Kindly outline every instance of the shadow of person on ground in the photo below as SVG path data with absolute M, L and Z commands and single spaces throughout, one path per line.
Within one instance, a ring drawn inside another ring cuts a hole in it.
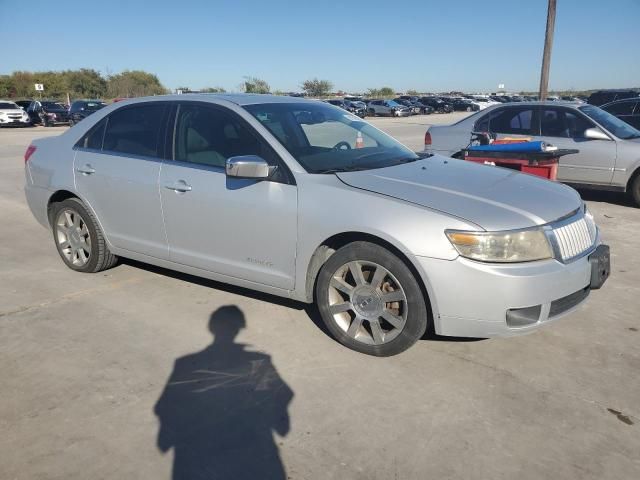
M 210 479 L 285 479 L 286 475 L 273 434 L 286 436 L 289 431 L 288 405 L 295 394 L 280 377 L 267 354 L 246 350 L 246 345 L 233 342 L 245 324 L 244 313 L 236 306 L 223 306 L 210 315 L 209 328 L 214 336 L 213 343 L 201 351 L 179 358 L 154 409 L 160 423 L 156 446 L 164 453 L 174 448 L 173 480 Z

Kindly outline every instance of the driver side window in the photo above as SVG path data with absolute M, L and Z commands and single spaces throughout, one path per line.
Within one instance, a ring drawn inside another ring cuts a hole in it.
M 584 131 L 595 126 L 594 124 L 578 114 L 567 109 L 551 108 L 544 108 L 541 119 L 541 132 L 542 136 L 561 138 L 584 138 Z
M 272 165 L 278 165 L 274 152 L 260 139 L 242 123 L 230 113 L 221 109 L 199 104 L 187 104 L 179 104 L 176 122 L 174 160 L 215 167 L 224 169 L 227 159 L 234 156 L 251 155 L 259 156 Z

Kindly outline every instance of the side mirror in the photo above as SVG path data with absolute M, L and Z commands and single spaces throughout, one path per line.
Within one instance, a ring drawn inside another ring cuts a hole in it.
M 265 160 L 258 156 L 254 155 L 242 155 L 228 158 L 226 162 L 226 175 L 229 177 L 243 178 L 260 179 L 267 179 L 272 175 L 276 168 L 275 166 L 270 166 Z
M 585 130 L 583 135 L 585 139 L 598 140 L 611 140 L 610 137 L 600 130 L 596 128 L 590 128 Z

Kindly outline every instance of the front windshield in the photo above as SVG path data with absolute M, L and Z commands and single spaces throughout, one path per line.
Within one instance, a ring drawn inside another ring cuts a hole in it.
M 612 134 L 621 139 L 625 139 L 640 138 L 640 131 L 630 125 L 598 107 L 590 105 L 579 107 L 579 109 L 584 113 L 601 125 Z
M 19 108 L 15 103 L 9 102 L 0 102 L 0 109 L 2 110 L 6 110 L 19 109 Z
M 274 135 L 299 163 L 310 173 L 329 173 L 337 171 L 362 170 L 387 167 L 419 159 L 416 154 L 387 135 L 354 115 L 326 104 L 303 103 L 259 104 L 244 107 Z
M 387 102 L 388 106 L 394 107 L 401 106 L 400 104 L 395 101 L 391 100 L 388 100 Z

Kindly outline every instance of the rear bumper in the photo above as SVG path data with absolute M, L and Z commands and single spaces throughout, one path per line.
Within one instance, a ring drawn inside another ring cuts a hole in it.
M 576 309 L 589 296 L 592 266 L 586 255 L 566 265 L 554 260 L 550 260 L 514 265 L 482 264 L 459 257 L 452 261 L 418 257 L 421 267 L 427 274 L 433 297 L 435 330 L 439 335 L 480 338 L 513 336 L 530 332 L 558 319 Z
M 29 208 L 36 219 L 44 228 L 49 228 L 49 224 L 47 208 L 49 199 L 52 193 L 47 189 L 35 186 L 30 182 L 29 175 L 29 171 L 26 172 L 27 178 L 25 186 L 25 195 Z

